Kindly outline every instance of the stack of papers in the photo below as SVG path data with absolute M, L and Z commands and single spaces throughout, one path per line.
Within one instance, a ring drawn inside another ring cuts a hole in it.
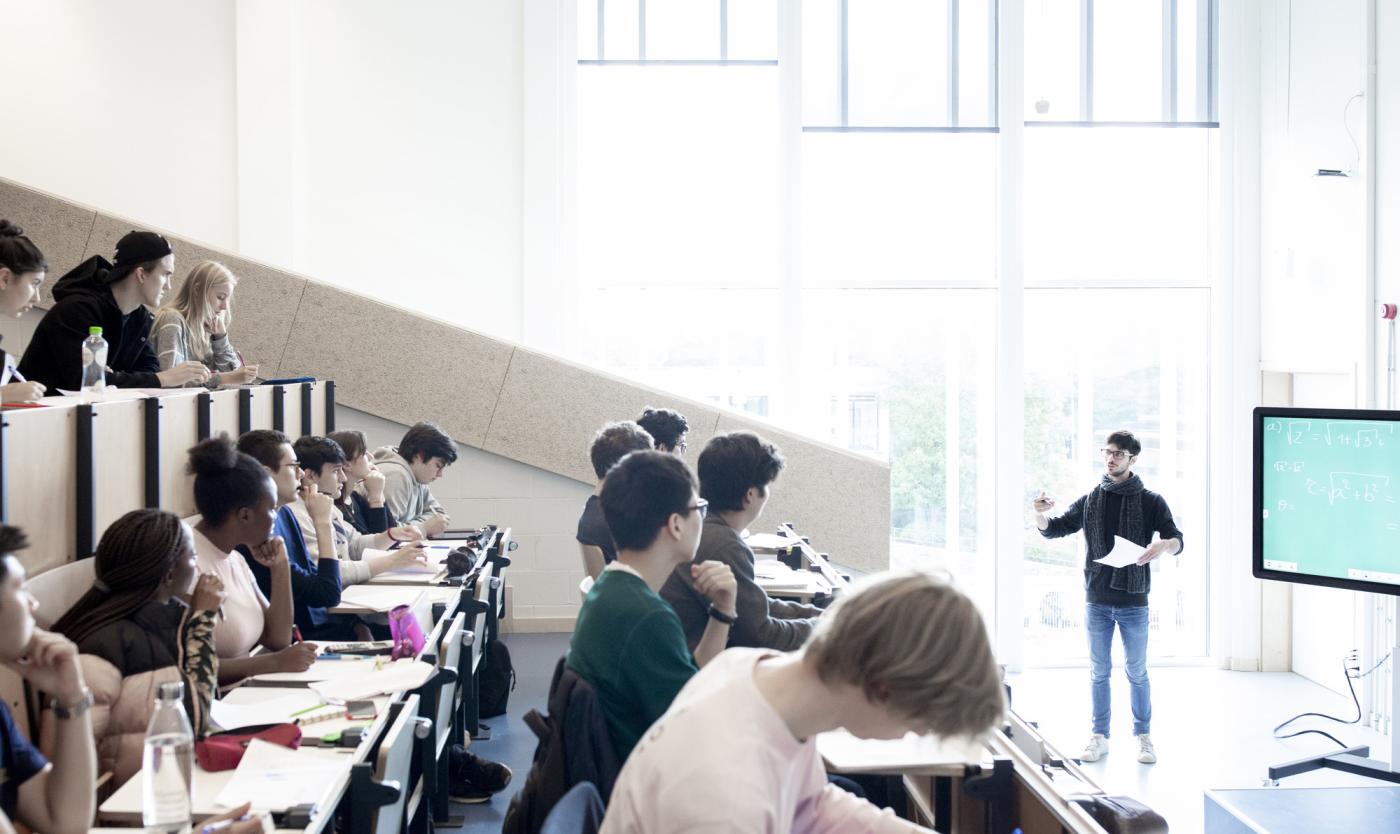
M 229 731 L 248 727 L 293 722 L 296 713 L 323 705 L 325 701 L 319 694 L 309 689 L 301 689 L 292 694 L 283 695 L 270 699 L 250 702 L 234 703 L 227 698 L 211 702 L 209 715 L 213 724 L 221 731 Z
M 254 810 L 279 811 L 298 805 L 317 805 L 333 783 L 348 771 L 351 761 L 337 762 L 323 758 L 299 755 L 296 751 L 258 739 L 253 739 L 229 782 L 214 801 L 221 807 L 233 808 L 249 802 Z
M 759 533 L 749 535 L 744 541 L 754 552 L 765 552 L 772 553 L 791 548 L 798 543 L 795 539 L 774 534 Z
M 814 575 L 790 569 L 786 564 L 774 559 L 765 559 L 755 561 L 755 581 L 767 591 L 807 591 L 813 588 Z
M 406 658 L 389 663 L 369 664 L 370 669 L 364 669 L 360 663 L 358 673 L 352 676 L 340 676 L 311 683 L 310 687 L 328 701 L 339 701 L 360 700 L 382 695 L 415 689 L 425 683 L 434 672 L 434 666 L 425 662 Z

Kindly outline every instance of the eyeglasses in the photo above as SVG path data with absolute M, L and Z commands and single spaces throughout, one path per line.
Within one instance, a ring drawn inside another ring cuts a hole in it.
M 1132 456 L 1129 452 L 1122 450 L 1115 450 L 1104 448 L 1099 451 L 1107 458 L 1110 458 L 1116 461 L 1121 461 Z
M 708 501 L 704 499 L 698 499 L 696 505 L 691 505 L 686 508 L 687 514 L 692 511 L 698 511 L 701 519 L 704 519 L 707 515 Z

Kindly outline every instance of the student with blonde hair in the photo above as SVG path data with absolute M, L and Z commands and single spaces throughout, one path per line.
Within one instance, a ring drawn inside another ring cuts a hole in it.
M 185 386 L 237 384 L 251 383 L 256 377 L 257 366 L 244 366 L 228 338 L 232 297 L 238 280 L 226 266 L 212 261 L 203 261 L 193 268 L 174 297 L 157 311 L 153 326 L 157 354 L 161 369 L 173 368 L 189 360 L 200 361 L 211 373 L 207 383 L 189 382 Z
M 942 578 L 919 572 L 891 572 L 867 578 L 842 595 L 817 623 L 810 639 L 802 649 L 788 653 L 757 649 L 732 648 L 715 658 L 686 684 L 664 715 L 645 733 L 625 763 L 608 804 L 601 832 L 762 830 L 775 833 L 829 831 L 898 832 L 925 831 L 827 782 L 815 741 L 816 735 L 841 727 L 861 739 L 897 739 L 912 731 L 948 738 L 973 738 L 994 729 L 1005 711 L 1001 680 L 982 618 L 971 600 Z

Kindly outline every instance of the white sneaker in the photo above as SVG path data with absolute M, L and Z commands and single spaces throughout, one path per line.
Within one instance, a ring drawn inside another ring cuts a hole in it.
M 1080 757 L 1083 762 L 1096 762 L 1108 753 L 1108 740 L 1106 736 L 1095 732 Z
M 1139 744 L 1139 753 L 1137 758 L 1138 762 L 1145 764 L 1151 764 L 1156 763 L 1157 759 L 1154 747 L 1149 735 L 1145 733 L 1136 736 Z

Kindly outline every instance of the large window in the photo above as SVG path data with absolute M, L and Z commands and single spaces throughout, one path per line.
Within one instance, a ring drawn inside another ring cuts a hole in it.
M 894 564 L 946 568 L 974 595 L 992 623 L 994 611 L 1021 611 L 1024 634 L 998 634 L 999 642 L 1025 640 L 1030 662 L 1058 663 L 1082 657 L 1082 538 L 1049 543 L 1033 533 L 1026 506 L 998 506 L 995 461 L 1021 447 L 1004 445 L 996 407 L 1000 362 L 1010 351 L 1023 355 L 1025 491 L 1043 487 L 1067 502 L 1094 485 L 1102 433 L 1125 426 L 1144 438 L 1143 477 L 1169 500 L 1190 541 L 1189 555 L 1154 574 L 1154 653 L 1194 657 L 1206 653 L 1206 444 L 1214 138 L 1214 0 L 1051 0 L 1024 5 L 1025 50 L 1004 56 L 998 44 L 999 3 L 989 0 L 580 0 L 577 135 L 578 356 L 619 374 L 728 407 L 891 463 L 891 551 Z M 998 199 L 1008 175 L 1025 212 L 1018 240 L 1006 240 Z M 1022 332 L 1002 328 L 999 292 L 1022 295 Z M 997 79 L 1010 70 L 1025 74 L 1024 101 L 1001 102 Z M 1024 112 L 1027 128 L 1010 148 L 998 133 L 1001 112 Z M 997 566 L 1022 575 L 1022 599 L 997 599 Z M 997 542 L 998 520 L 1010 514 L 1028 522 L 1024 542 Z M 1010 250 L 1021 269 L 1001 274 Z

